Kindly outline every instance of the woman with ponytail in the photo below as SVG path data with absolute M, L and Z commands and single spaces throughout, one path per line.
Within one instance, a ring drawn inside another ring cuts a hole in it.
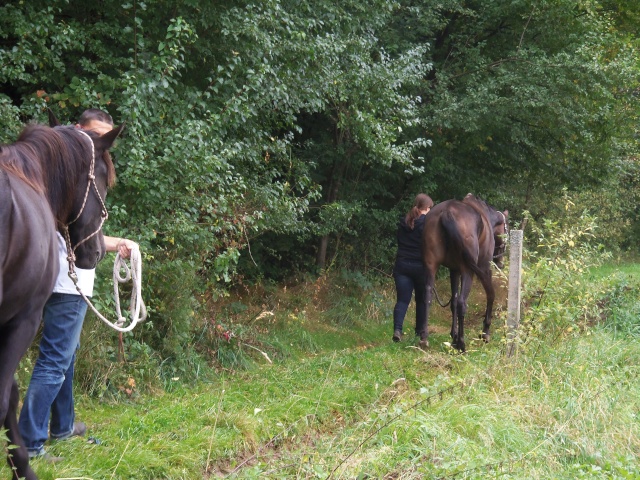
M 393 273 L 397 294 L 397 300 L 393 314 L 394 325 L 393 342 L 399 342 L 402 338 L 402 330 L 405 316 L 414 291 L 415 291 L 416 313 L 416 330 L 417 334 L 422 330 L 426 322 L 426 288 L 425 269 L 423 263 L 421 249 L 423 229 L 426 215 L 433 205 L 432 199 L 423 192 L 416 196 L 413 206 L 405 216 L 398 223 L 397 237 L 398 247 Z

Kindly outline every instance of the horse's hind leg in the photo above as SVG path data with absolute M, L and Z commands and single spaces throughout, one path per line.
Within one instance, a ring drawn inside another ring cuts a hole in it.
M 452 317 L 452 321 L 450 334 L 454 344 L 455 345 L 457 341 L 458 333 L 458 323 L 457 319 L 458 305 L 459 292 L 460 282 L 460 271 L 456 270 L 450 269 L 450 277 L 451 295 L 450 306 Z
M 466 346 L 464 338 L 464 321 L 467 311 L 467 301 L 471 290 L 473 279 L 472 273 L 464 272 L 461 275 L 461 281 L 460 294 L 457 300 L 457 319 L 458 327 L 457 338 L 454 338 L 454 346 L 462 352 L 466 352 Z

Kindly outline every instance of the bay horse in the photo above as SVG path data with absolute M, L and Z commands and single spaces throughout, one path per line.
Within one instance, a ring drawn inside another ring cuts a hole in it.
M 482 338 L 485 342 L 489 342 L 492 311 L 495 293 L 492 281 L 491 263 L 494 259 L 497 266 L 502 269 L 508 229 L 508 211 L 499 211 L 491 207 L 487 203 L 469 193 L 462 201 L 448 200 L 435 205 L 426 216 L 423 234 L 422 253 L 426 270 L 427 304 L 426 324 L 420 330 L 420 346 L 428 346 L 428 319 L 436 273 L 441 264 L 450 270 L 452 325 L 451 329 L 452 345 L 463 353 L 466 349 L 464 334 L 464 320 L 467 310 L 467 301 L 471 288 L 474 274 L 478 277 L 486 293 L 487 303 L 484 317 Z
M 19 395 L 15 374 L 18 364 L 33 340 L 40 324 L 44 305 L 51 293 L 59 270 L 56 229 L 67 239 L 70 256 L 79 268 L 93 269 L 106 252 L 101 228 L 107 214 L 104 202 L 108 188 L 115 180 L 115 170 L 108 151 L 124 125 L 101 136 L 92 132 L 85 132 L 72 126 L 60 126 L 52 128 L 34 124 L 25 127 L 15 143 L 0 146 L 0 424 L 6 428 L 9 442 L 17 447 L 10 450 L 8 461 L 15 479 L 38 480 L 29 463 L 28 453 L 20 436 L 16 417 Z

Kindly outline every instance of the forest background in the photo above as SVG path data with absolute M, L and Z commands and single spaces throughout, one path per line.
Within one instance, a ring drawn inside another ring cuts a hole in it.
M 640 166 L 638 161 L 639 15 L 635 0 L 442 0 L 346 0 L 340 1 L 268 0 L 257 2 L 192 0 L 151 2 L 33 0 L 8 2 L 0 8 L 0 143 L 14 142 L 25 122 L 46 122 L 48 107 L 64 122 L 73 122 L 86 107 L 102 108 L 127 127 L 114 152 L 119 182 L 106 199 L 110 214 L 105 233 L 137 240 L 143 252 L 144 295 L 150 319 L 125 339 L 129 354 L 153 358 L 165 377 L 190 376 L 229 340 L 228 319 L 245 306 L 224 299 L 254 285 L 290 285 L 333 274 L 362 284 L 374 277 L 389 282 L 395 251 L 395 224 L 419 191 L 429 193 L 436 202 L 475 193 L 500 209 L 510 209 L 512 228 L 521 227 L 524 218 L 571 224 L 571 215 L 591 214 L 598 220 L 598 242 L 604 251 L 636 251 L 640 234 Z M 109 262 L 102 262 L 96 299 L 100 308 L 112 312 Z M 98 352 L 116 358 L 114 347 L 94 342 Z

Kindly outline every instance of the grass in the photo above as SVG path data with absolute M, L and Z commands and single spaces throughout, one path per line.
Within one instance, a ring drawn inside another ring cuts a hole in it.
M 431 348 L 425 352 L 417 349 L 410 335 L 400 344 L 390 342 L 392 295 L 388 287 L 378 287 L 361 296 L 345 291 L 339 296 L 330 286 L 314 284 L 270 293 L 267 300 L 257 291 L 241 299 L 250 307 L 229 320 L 228 328 L 246 334 L 238 339 L 247 342 L 247 322 L 262 334 L 251 344 L 267 354 L 272 363 L 253 348 L 241 347 L 251 367 L 242 369 L 220 368 L 206 380 L 187 384 L 176 376 L 163 392 L 145 392 L 115 401 L 82 395 L 77 400 L 77 416 L 87 422 L 94 443 L 78 438 L 49 445 L 48 450 L 67 459 L 56 465 L 33 461 L 34 468 L 41 479 L 345 478 L 428 478 L 509 479 L 640 478 L 640 382 L 640 337 L 632 329 L 612 328 L 606 319 L 588 328 L 556 327 L 563 333 L 546 339 L 544 333 L 528 338 L 513 359 L 504 357 L 503 311 L 495 322 L 491 344 L 472 343 L 466 356 L 448 349 L 448 309 L 433 306 Z M 639 265 L 630 265 L 620 279 L 619 267 L 587 272 L 591 282 L 609 282 L 611 293 L 601 309 L 608 317 L 628 326 L 640 320 L 624 312 L 638 312 Z M 476 284 L 470 306 L 468 339 L 479 327 L 484 298 Z M 501 286 L 497 304 L 506 305 L 503 281 L 495 280 Z M 255 320 L 265 303 L 272 315 Z M 404 332 L 412 330 L 413 314 L 409 312 Z M 445 293 L 447 281 L 443 280 L 438 289 Z

